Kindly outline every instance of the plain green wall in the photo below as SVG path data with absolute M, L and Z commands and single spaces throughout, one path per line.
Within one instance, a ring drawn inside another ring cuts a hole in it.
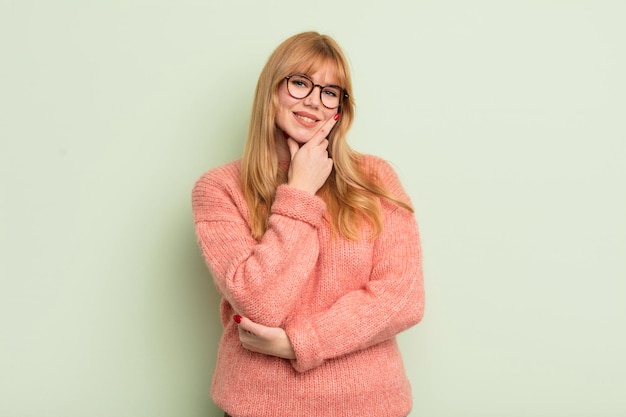
M 218 299 L 195 243 L 190 207 L 190 189 L 201 172 L 240 156 L 257 76 L 272 49 L 287 36 L 309 28 L 333 35 L 344 48 L 352 64 L 358 116 L 349 140 L 357 150 L 382 156 L 394 164 L 415 204 L 423 241 L 427 304 L 424 322 L 399 337 L 414 390 L 414 416 L 439 417 L 626 416 L 626 359 L 626 310 L 623 300 L 626 289 L 626 84 L 626 6 L 624 1 L 386 1 L 382 2 L 204 1 L 0 1 L 0 417 L 199 417 L 220 415 L 207 396 L 219 334 Z

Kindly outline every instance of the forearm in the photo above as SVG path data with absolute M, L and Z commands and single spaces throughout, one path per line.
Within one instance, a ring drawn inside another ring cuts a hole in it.
M 384 231 L 374 249 L 374 266 L 370 279 L 362 288 L 348 292 L 332 304 L 329 308 L 310 315 L 300 315 L 290 318 L 285 328 L 298 358 L 293 367 L 301 372 L 320 365 L 326 360 L 364 349 L 388 339 L 419 322 L 422 317 L 424 309 L 424 292 L 421 261 L 421 252 L 417 227 L 414 220 L 408 211 L 402 209 L 387 220 Z
M 319 198 L 285 186 L 279 188 L 264 236 L 258 241 L 252 238 L 246 220 L 235 207 L 228 206 L 229 197 L 210 197 L 216 202 L 209 206 L 205 204 L 196 217 L 196 232 L 202 253 L 212 273 L 217 289 L 236 311 L 260 323 L 270 326 L 281 326 L 292 311 L 317 260 L 319 249 L 317 233 L 326 206 Z M 211 195 L 212 188 L 199 196 Z
M 302 230 L 294 236 L 293 229 L 288 239 L 270 228 L 260 243 L 242 252 L 231 259 L 228 266 L 219 270 L 213 270 L 213 278 L 218 290 L 237 312 L 259 323 L 270 326 L 281 326 L 293 310 L 307 281 L 315 264 L 319 250 L 319 246 L 315 230 Z M 213 265 L 217 264 L 215 258 L 220 255 L 213 249 L 210 256 L 213 260 Z M 301 244 L 306 241 L 306 245 Z
M 367 348 L 390 338 L 418 323 L 423 316 L 424 306 L 423 288 L 416 280 L 401 297 L 385 300 L 386 297 L 370 293 L 371 289 L 365 289 L 351 293 L 333 305 L 330 309 L 312 316 L 299 316 L 287 322 L 286 331 L 298 358 L 294 363 L 294 368 L 299 371 L 305 371 L 320 365 L 327 360 Z

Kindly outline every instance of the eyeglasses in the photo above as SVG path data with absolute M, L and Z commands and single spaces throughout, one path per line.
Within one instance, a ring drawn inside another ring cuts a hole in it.
M 293 74 L 285 77 L 287 84 L 287 89 L 292 98 L 301 99 L 308 97 L 316 86 L 320 88 L 320 99 L 325 108 L 334 109 L 340 106 L 341 102 L 349 97 L 348 93 L 341 87 L 336 85 L 329 85 L 323 86 L 315 83 L 307 76 L 303 74 Z

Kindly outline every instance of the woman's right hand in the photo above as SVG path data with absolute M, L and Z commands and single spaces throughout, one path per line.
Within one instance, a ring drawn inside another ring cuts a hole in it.
M 293 138 L 287 138 L 287 142 L 291 156 L 291 161 L 288 174 L 288 184 L 293 187 L 315 194 L 322 186 L 332 171 L 333 161 L 328 155 L 328 149 L 329 143 L 326 138 L 337 121 L 338 119 L 332 118 L 325 122 L 322 126 L 311 139 L 301 146 Z

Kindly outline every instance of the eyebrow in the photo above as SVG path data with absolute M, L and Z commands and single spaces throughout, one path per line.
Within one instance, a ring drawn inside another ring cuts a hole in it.
M 320 84 L 315 81 L 309 74 L 302 72 L 296 72 L 291 75 L 300 75 L 305 77 L 309 79 L 316 85 L 323 87 L 336 87 L 341 89 L 345 88 L 341 86 L 341 85 L 333 83 L 327 84 Z

